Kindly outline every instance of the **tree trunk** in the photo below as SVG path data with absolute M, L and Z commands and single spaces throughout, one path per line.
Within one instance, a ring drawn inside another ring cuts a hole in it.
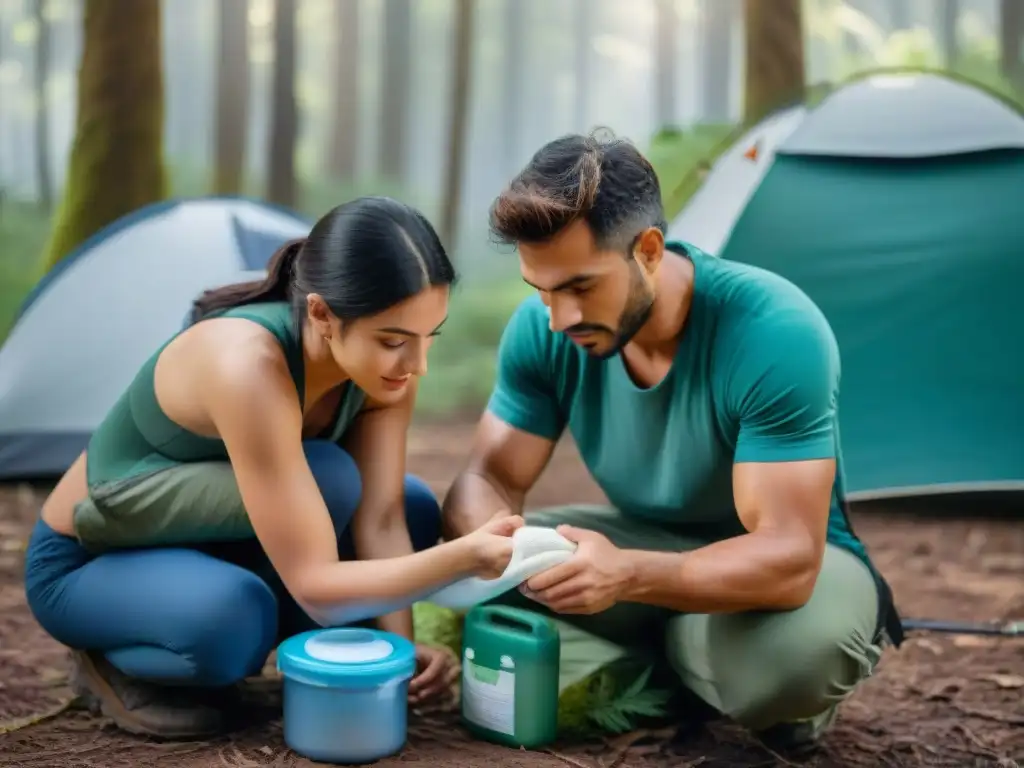
M 380 141 L 378 155 L 378 167 L 381 177 L 401 182 L 405 178 L 407 148 L 406 143 L 411 84 L 412 22 L 412 0 L 384 0 L 384 29 L 382 93 L 380 119 L 378 130 Z
M 1001 0 L 1000 9 L 1000 68 L 1003 75 L 1018 88 L 1024 89 L 1024 62 L 1022 62 L 1022 42 L 1024 42 L 1024 0 Z
M 958 43 L 957 28 L 960 8 L 959 0 L 939 0 L 938 12 L 939 16 L 939 44 L 946 68 L 951 69 L 956 65 L 958 56 Z
M 905 30 L 910 28 L 912 21 L 912 14 L 910 4 L 910 0 L 889 0 L 890 17 L 891 31 Z
M 49 79 L 51 40 L 51 28 L 46 16 L 47 0 L 33 0 L 33 15 L 37 30 L 37 38 L 35 47 L 34 80 L 36 100 L 35 121 L 35 140 L 38 193 L 39 200 L 44 211 L 48 212 L 52 209 L 53 199 L 50 153 L 50 112 L 47 92 Z
M 722 124 L 731 123 L 730 92 L 732 65 L 732 29 L 737 13 L 736 0 L 702 0 L 700 50 L 702 91 L 701 96 L 701 117 L 704 122 Z
M 657 129 L 669 128 L 675 124 L 677 117 L 677 79 L 676 74 L 678 30 L 674 0 L 657 0 L 656 6 L 655 55 L 655 120 Z
M 78 74 L 76 126 L 62 202 L 45 256 L 46 267 L 51 268 L 80 243 L 116 219 L 166 197 L 166 175 L 163 160 L 163 129 L 164 117 L 159 0 L 86 0 L 84 8 L 83 47 Z
M 469 102 L 471 86 L 472 48 L 475 0 L 456 0 L 454 40 L 453 79 L 444 196 L 444 205 L 440 237 L 451 255 L 454 250 L 458 234 L 466 151 L 466 138 L 469 116 Z
M 574 11 L 575 22 L 574 37 L 575 48 L 574 53 L 575 92 L 574 121 L 581 132 L 588 132 L 590 128 L 590 94 L 589 90 L 591 75 L 592 20 L 590 19 L 598 0 L 575 0 Z
M 521 160 L 519 152 L 522 130 L 521 114 L 525 106 L 524 79 L 524 69 L 527 64 L 525 54 L 525 15 L 527 11 L 526 0 L 505 0 L 504 45 L 504 60 L 502 88 L 505 119 L 503 128 L 504 162 L 510 173 L 520 165 Z
M 297 196 L 294 159 L 298 128 L 298 117 L 295 93 L 296 51 L 296 0 L 276 0 L 274 26 L 274 55 L 267 191 L 265 196 L 269 201 L 285 207 L 295 208 Z
M 359 0 L 333 0 L 335 13 L 334 30 L 334 82 L 332 86 L 333 93 L 327 151 L 328 171 L 334 179 L 347 181 L 355 178 L 357 174 L 359 82 Z
M 745 79 L 745 121 L 756 122 L 783 105 L 803 99 L 805 94 L 804 51 L 800 0 L 773 0 L 770 4 L 759 0 L 745 0 L 746 54 Z
M 238 195 L 242 192 L 249 106 L 248 0 L 218 0 L 218 45 L 216 113 L 215 118 L 215 167 L 214 192 L 220 195 Z

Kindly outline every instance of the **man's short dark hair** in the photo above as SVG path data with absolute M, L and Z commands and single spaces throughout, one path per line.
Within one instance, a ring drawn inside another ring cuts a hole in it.
M 546 242 L 575 221 L 586 221 L 600 249 L 626 249 L 639 231 L 654 226 L 665 232 L 667 228 L 658 178 L 652 165 L 629 140 L 614 137 L 610 132 L 600 131 L 587 135 L 568 135 L 552 141 L 540 149 L 493 203 L 490 213 L 490 228 L 496 239 L 505 244 Z

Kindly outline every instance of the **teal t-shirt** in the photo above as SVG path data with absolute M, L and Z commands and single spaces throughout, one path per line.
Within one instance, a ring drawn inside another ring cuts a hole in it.
M 488 405 L 489 412 L 516 428 L 555 441 L 568 428 L 590 473 L 612 503 L 622 513 L 724 538 L 742 532 L 732 496 L 732 465 L 738 462 L 769 462 L 836 458 L 837 473 L 829 524 L 829 540 L 868 560 L 862 544 L 852 533 L 840 502 L 842 470 L 837 417 L 841 364 L 836 340 L 822 312 L 793 283 L 765 270 L 713 257 L 688 244 L 670 243 L 665 258 L 690 258 L 694 265 L 694 295 L 687 323 L 668 376 L 652 388 L 642 389 L 631 380 L 619 355 L 602 361 L 590 356 L 564 335 L 550 332 L 547 309 L 537 295 L 526 300 L 515 310 L 499 345 L 496 384 Z

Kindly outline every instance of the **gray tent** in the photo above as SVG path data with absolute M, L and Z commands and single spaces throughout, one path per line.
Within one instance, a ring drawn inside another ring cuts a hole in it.
M 28 297 L 10 334 L 0 350 L 0 481 L 53 477 L 63 472 L 84 448 L 91 433 L 152 352 L 181 326 L 193 299 L 207 288 L 263 275 L 270 255 L 285 241 L 308 234 L 311 224 L 293 213 L 253 201 L 230 198 L 207 198 L 155 204 L 118 220 L 94 236 L 52 270 Z

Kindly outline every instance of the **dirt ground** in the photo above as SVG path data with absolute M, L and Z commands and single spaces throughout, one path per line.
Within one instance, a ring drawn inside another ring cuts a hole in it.
M 926 766 L 1016 768 L 1024 763 L 1024 639 L 915 633 L 899 651 L 889 649 L 876 675 L 843 704 L 839 720 L 814 755 L 800 759 L 770 753 L 731 723 L 716 721 L 668 731 L 638 732 L 596 744 L 563 744 L 542 752 L 511 750 L 470 740 L 449 713 L 412 717 L 407 748 L 397 757 L 377 763 L 381 768 L 450 765 L 497 768 L 573 767 L 578 768 L 744 768 L 801 765 L 811 768 Z M 253 724 L 232 736 L 204 743 L 161 744 L 121 734 L 99 718 L 69 707 L 64 652 L 37 627 L 25 606 L 21 575 L 24 539 L 38 512 L 40 493 L 24 486 L 0 488 L 0 765 L 39 768 L 106 768 L 164 766 L 179 768 L 296 768 L 313 764 L 291 753 L 284 745 L 275 706 L 279 692 L 271 676 L 253 683 Z M 855 511 L 855 526 L 893 587 L 903 616 L 975 621 L 1024 619 L 1024 527 L 1018 519 L 982 518 L 975 502 L 958 501 L 963 518 L 932 505 L 928 513 L 878 506 Z M 462 461 L 471 435 L 465 427 L 417 430 L 412 445 L 411 469 L 442 493 Z M 571 447 L 561 448 L 529 502 L 531 506 L 602 498 L 578 463 Z

